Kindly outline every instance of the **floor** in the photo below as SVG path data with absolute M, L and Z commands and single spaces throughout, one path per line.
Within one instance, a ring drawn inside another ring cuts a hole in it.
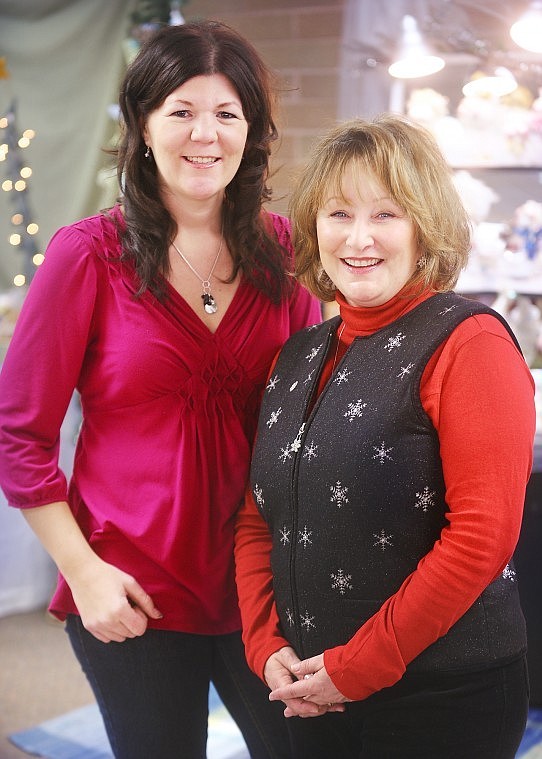
M 44 721 L 94 702 L 93 695 L 73 654 L 62 625 L 41 608 L 40 610 L 0 618 L 0 759 L 28 759 L 28 754 L 19 750 L 7 739 L 9 734 L 35 726 Z M 519 753 L 522 759 L 542 759 L 542 745 L 538 743 Z
M 9 743 L 7 736 L 14 732 L 31 727 L 76 708 L 92 703 L 95 699 L 73 654 L 62 625 L 42 609 L 35 611 L 0 618 L 0 759 L 28 759 L 28 755 Z

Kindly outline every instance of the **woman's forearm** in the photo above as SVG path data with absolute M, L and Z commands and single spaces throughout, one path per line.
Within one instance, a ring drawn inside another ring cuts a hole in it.
M 34 508 L 23 509 L 22 512 L 29 525 L 53 560 L 69 585 L 71 578 L 75 578 L 89 562 L 99 559 L 87 541 L 75 519 L 67 502 L 56 502 Z

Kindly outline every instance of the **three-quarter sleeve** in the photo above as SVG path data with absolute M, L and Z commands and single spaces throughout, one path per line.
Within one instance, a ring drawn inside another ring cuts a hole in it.
M 66 499 L 67 487 L 65 476 L 58 466 L 60 427 L 77 384 L 88 343 L 91 338 L 94 305 L 97 289 L 95 258 L 83 236 L 75 229 L 67 227 L 58 231 L 49 243 L 44 262 L 37 271 L 28 291 L 7 352 L 0 375 L 0 483 L 10 505 L 21 508 L 37 506 Z

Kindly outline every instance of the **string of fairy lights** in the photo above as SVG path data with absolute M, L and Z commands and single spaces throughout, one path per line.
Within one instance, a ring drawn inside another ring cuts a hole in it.
M 20 133 L 17 124 L 16 103 L 14 99 L 4 115 L 0 115 L 0 164 L 5 166 L 4 178 L 0 182 L 0 189 L 9 195 L 9 203 L 12 209 L 10 220 L 11 228 L 7 242 L 21 253 L 19 268 L 13 279 L 13 286 L 20 287 L 30 284 L 36 268 L 43 262 L 43 254 L 39 252 L 36 237 L 39 231 L 39 226 L 33 217 L 29 196 L 29 181 L 32 176 L 32 169 L 23 157 L 23 153 L 35 136 L 34 130 L 28 128 Z M 5 58 L 0 58 L 0 79 L 7 79 L 9 75 Z
M 17 111 L 16 102 L 14 98 L 6 114 L 0 114 L 0 190 L 8 194 L 12 212 L 10 218 L 10 229 L 7 242 L 21 255 L 17 257 L 19 270 L 13 278 L 13 286 L 18 287 L 29 285 L 37 268 L 44 260 L 44 255 L 39 250 L 37 239 L 40 227 L 34 217 L 30 202 L 29 183 L 32 176 L 32 169 L 27 161 L 23 158 L 25 149 L 29 147 L 36 133 L 30 127 L 20 131 L 17 122 Z M 146 34 L 162 24 L 183 24 L 182 8 L 190 0 L 136 0 L 135 7 L 130 19 L 132 23 L 132 36 L 129 41 L 133 48 L 125 52 L 128 61 L 132 58 Z M 0 57 L 0 81 L 9 79 L 6 57 Z

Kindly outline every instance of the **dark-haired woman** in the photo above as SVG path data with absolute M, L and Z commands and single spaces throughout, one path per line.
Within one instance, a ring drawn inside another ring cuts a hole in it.
M 209 685 L 212 681 L 240 728 L 253 757 L 288 757 L 284 720 L 277 704 L 269 704 L 267 688 L 246 668 L 233 570 L 233 519 L 244 489 L 260 397 L 272 357 L 290 334 L 320 319 L 319 302 L 288 277 L 292 251 L 287 220 L 262 209 L 270 194 L 267 186 L 270 145 L 275 136 L 270 74 L 251 45 L 230 28 L 214 22 L 197 22 L 159 30 L 144 46 L 128 70 L 119 93 L 123 128 L 118 150 L 118 176 L 123 195 L 115 208 L 59 230 L 50 242 L 45 261 L 32 282 L 0 378 L 0 481 L 11 506 L 19 507 L 59 567 L 59 581 L 50 609 L 66 623 L 71 643 L 94 690 L 115 756 L 121 759 L 205 758 Z M 83 418 L 70 486 L 58 466 L 59 428 L 74 389 L 80 394 Z

